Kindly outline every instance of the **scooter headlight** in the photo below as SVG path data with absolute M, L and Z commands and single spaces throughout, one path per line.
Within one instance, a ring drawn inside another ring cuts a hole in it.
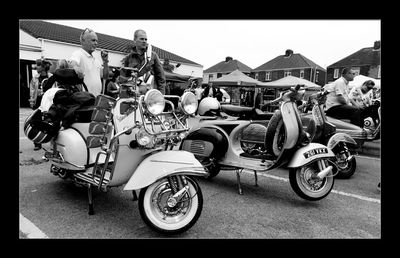
M 196 96 L 191 92 L 186 92 L 182 95 L 180 104 L 181 108 L 184 112 L 186 114 L 190 115 L 195 113 L 198 107 L 198 102 Z
M 143 146 L 150 147 L 154 146 L 155 141 L 155 137 L 147 133 L 143 127 L 138 131 L 138 132 L 136 135 L 136 139 L 139 145 Z
M 163 111 L 165 107 L 165 101 L 164 97 L 161 92 L 155 89 L 151 89 L 145 94 L 144 101 L 146 105 L 147 111 L 151 113 L 153 115 L 158 115 L 163 112 Z

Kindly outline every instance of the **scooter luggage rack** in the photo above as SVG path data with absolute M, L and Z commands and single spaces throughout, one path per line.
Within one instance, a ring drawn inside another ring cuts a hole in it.
M 164 101 L 168 104 L 172 106 L 172 110 L 168 112 L 162 112 L 158 115 L 151 115 L 151 117 L 149 117 L 150 122 L 146 122 L 147 117 L 147 115 L 142 111 L 147 109 L 142 104 L 144 100 L 144 96 L 140 96 L 139 104 L 140 108 L 139 108 L 143 123 L 145 131 L 149 134 L 155 136 L 163 134 L 166 134 L 166 138 L 171 138 L 175 136 L 167 136 L 170 134 L 178 134 L 180 133 L 189 131 L 189 129 L 186 124 L 185 126 L 182 122 L 176 115 L 174 105 L 172 101 L 166 100 Z M 171 115 L 178 123 L 182 128 L 178 129 L 167 129 L 164 124 L 161 120 L 160 117 L 167 115 Z M 156 132 L 155 126 L 156 124 L 161 126 L 161 130 L 160 132 Z M 148 125 L 151 125 L 151 129 L 149 129 Z
M 98 186 L 99 191 L 100 190 L 104 189 L 105 192 L 108 184 L 111 180 L 113 176 L 113 169 L 111 169 L 110 174 L 108 179 L 105 179 L 105 175 L 108 167 L 109 161 L 112 151 L 113 146 L 116 140 L 122 135 L 130 131 L 131 131 L 137 127 L 139 127 L 139 124 L 136 124 L 133 126 L 125 129 L 121 131 L 115 135 L 111 138 L 109 146 L 106 151 L 106 152 L 102 151 L 97 154 L 95 164 L 92 171 L 92 179 L 91 183 L 92 183 L 97 186 Z M 106 155 L 105 162 L 102 168 L 101 169 L 100 177 L 96 183 L 96 172 L 99 165 L 98 162 L 100 155 Z M 104 185 L 104 180 L 106 180 L 106 182 Z

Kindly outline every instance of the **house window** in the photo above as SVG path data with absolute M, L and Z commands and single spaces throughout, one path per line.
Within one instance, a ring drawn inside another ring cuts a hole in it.
M 222 77 L 222 73 L 217 73 L 217 78 L 218 78 Z
M 319 71 L 316 71 L 315 80 L 315 82 L 318 82 L 319 75 Z
M 352 67 L 353 72 L 354 70 L 355 75 L 354 76 L 360 75 L 360 67 Z
M 271 79 L 270 76 L 271 78 L 271 72 L 266 72 L 265 80 L 268 81 L 272 80 Z
M 213 76 L 213 74 L 209 74 L 209 81 L 212 81 L 213 79 L 214 74 Z
M 300 78 L 304 78 L 304 70 L 300 70 Z
M 290 76 L 291 75 L 291 71 L 287 70 L 284 72 L 284 77 Z
M 334 69 L 334 77 L 335 79 L 339 77 L 339 69 Z
M 255 77 L 254 77 L 257 81 L 259 77 L 259 73 L 255 73 Z

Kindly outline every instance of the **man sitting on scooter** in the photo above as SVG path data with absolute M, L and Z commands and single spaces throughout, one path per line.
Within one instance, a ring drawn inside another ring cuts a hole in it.
M 363 120 L 361 117 L 361 110 L 357 107 L 353 106 L 348 96 L 350 91 L 348 83 L 353 80 L 355 73 L 351 68 L 347 67 L 342 69 L 341 77 L 334 81 L 333 83 L 326 86 L 326 90 L 330 93 L 327 95 L 326 108 L 326 115 L 334 118 L 341 119 L 350 119 L 351 123 L 358 126 L 362 128 L 363 126 Z
M 349 97 L 353 105 L 357 107 L 361 110 L 361 114 L 362 120 L 369 117 L 371 118 L 376 126 L 379 120 L 378 112 L 379 104 L 373 103 L 372 98 L 373 89 L 375 85 L 374 81 L 370 80 L 366 80 L 362 85 L 355 86 L 350 90 Z

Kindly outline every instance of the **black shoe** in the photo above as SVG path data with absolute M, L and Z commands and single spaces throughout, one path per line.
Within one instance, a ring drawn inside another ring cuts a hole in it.
M 40 144 L 35 144 L 34 151 L 40 150 L 42 147 L 42 145 Z

